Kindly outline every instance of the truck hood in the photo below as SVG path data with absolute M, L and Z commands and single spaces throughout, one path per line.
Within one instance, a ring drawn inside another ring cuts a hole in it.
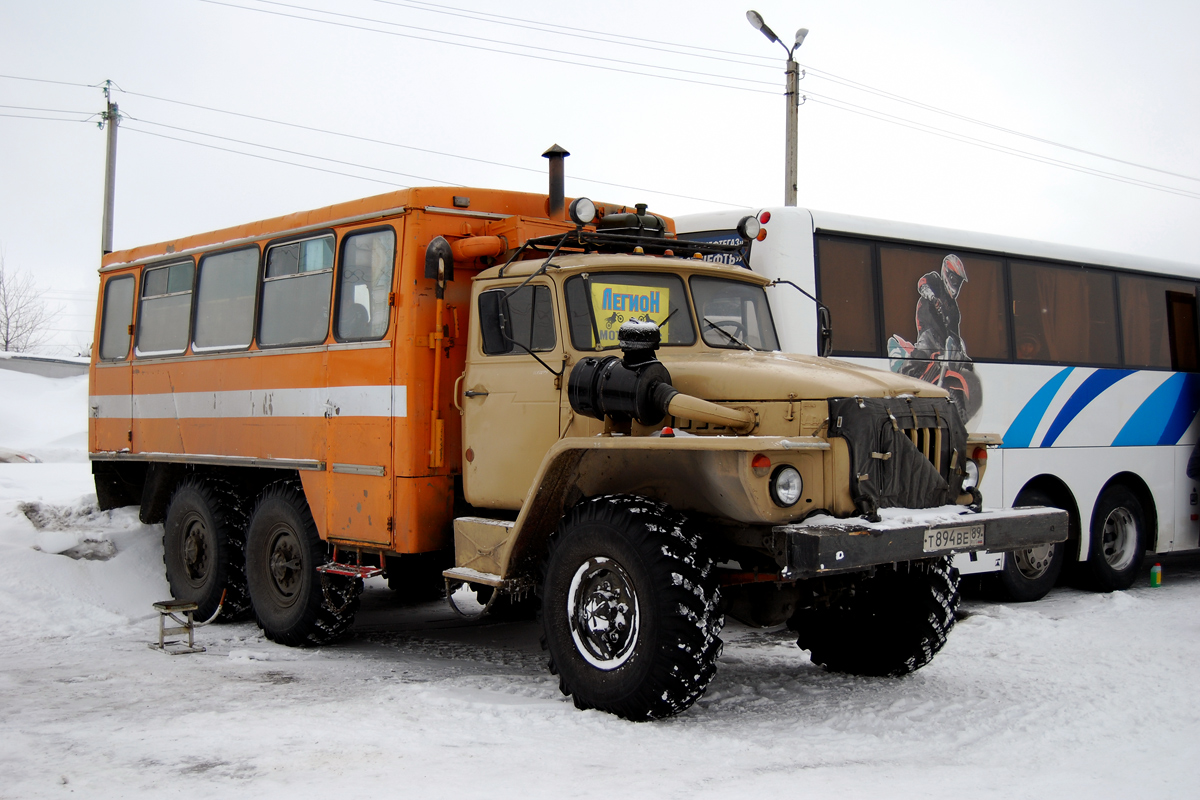
M 910 377 L 834 359 L 773 352 L 670 353 L 660 350 L 658 355 L 671 374 L 673 386 L 681 392 L 715 402 L 736 401 L 752 402 L 821 399 L 833 397 L 892 397 L 903 394 L 931 397 L 946 397 L 948 392 L 929 383 Z

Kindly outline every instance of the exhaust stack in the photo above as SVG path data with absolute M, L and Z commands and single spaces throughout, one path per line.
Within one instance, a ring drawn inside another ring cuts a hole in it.
M 564 159 L 571 154 L 556 143 L 543 153 L 543 157 L 549 159 L 549 190 L 548 217 L 553 220 L 564 219 L 565 199 L 565 182 Z

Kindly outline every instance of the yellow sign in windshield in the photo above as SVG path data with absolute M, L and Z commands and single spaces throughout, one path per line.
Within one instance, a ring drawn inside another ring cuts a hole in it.
M 594 282 L 591 286 L 593 306 L 602 346 L 616 345 L 618 341 L 617 333 L 623 323 L 632 320 L 654 322 L 660 327 L 662 341 L 669 339 L 666 320 L 670 312 L 669 289 L 662 287 Z

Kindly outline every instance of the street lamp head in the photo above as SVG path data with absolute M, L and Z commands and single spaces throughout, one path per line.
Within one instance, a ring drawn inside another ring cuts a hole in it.
M 794 48 L 799 48 L 802 44 L 809 32 L 808 28 L 801 28 L 796 31 Z
M 750 24 L 772 42 L 778 42 L 782 44 L 774 32 L 769 28 L 760 14 L 754 10 L 750 10 L 745 14 Z

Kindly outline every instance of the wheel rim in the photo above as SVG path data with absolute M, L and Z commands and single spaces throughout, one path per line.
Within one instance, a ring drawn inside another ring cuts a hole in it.
M 207 526 L 201 516 L 195 513 L 187 515 L 182 524 L 183 532 L 181 553 L 186 581 L 194 588 L 201 588 L 206 582 L 210 574 L 212 557 Z
M 303 563 L 299 541 L 292 529 L 286 526 L 278 526 L 270 533 L 268 549 L 267 570 L 269 579 L 268 584 L 279 606 L 289 606 L 294 602 L 302 586 L 303 572 Z
M 605 557 L 593 557 L 582 563 L 573 576 L 567 598 L 567 611 L 572 638 L 580 655 L 592 666 L 607 671 L 616 669 L 628 661 L 635 649 L 639 637 L 640 619 L 637 595 L 632 582 L 618 563 Z
M 1035 580 L 1044 576 L 1051 566 L 1055 553 L 1055 544 L 1051 543 L 1038 547 L 1013 552 L 1014 559 L 1017 569 L 1022 576 L 1029 580 Z
M 1138 536 L 1137 526 L 1132 514 L 1127 508 L 1119 507 L 1109 513 L 1105 521 L 1102 533 L 1101 550 L 1106 563 L 1115 571 L 1121 571 L 1129 567 L 1135 559 Z

